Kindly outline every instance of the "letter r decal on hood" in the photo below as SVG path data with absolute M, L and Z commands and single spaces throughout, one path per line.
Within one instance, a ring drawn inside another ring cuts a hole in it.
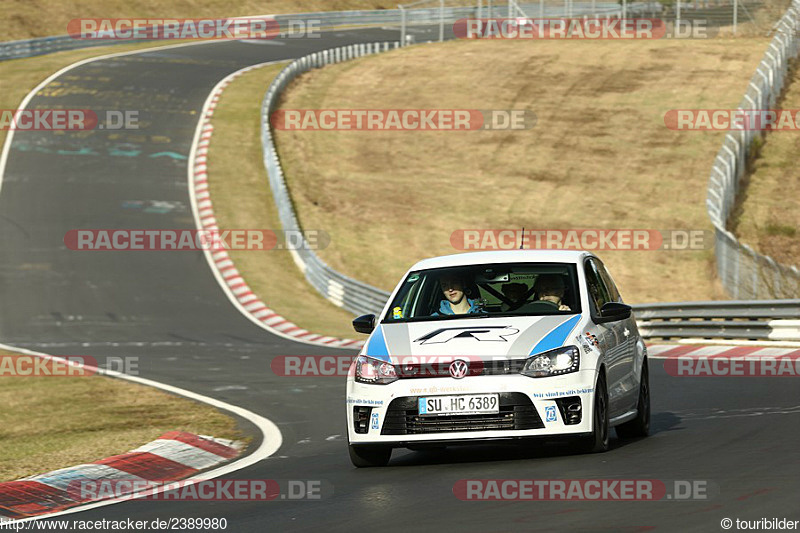
M 471 339 L 483 342 L 485 341 L 496 342 L 508 342 L 507 337 L 519 333 L 519 329 L 508 326 L 489 326 L 479 327 L 474 326 L 468 327 L 440 328 L 414 340 L 422 344 L 432 344 L 445 343 L 456 338 L 462 338 Z

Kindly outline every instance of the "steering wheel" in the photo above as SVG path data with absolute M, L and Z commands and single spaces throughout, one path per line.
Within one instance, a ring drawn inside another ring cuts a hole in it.
M 558 310 L 559 308 L 558 304 L 547 300 L 537 300 L 537 301 L 529 303 L 525 306 L 525 310 L 531 311 L 538 310 L 547 311 Z

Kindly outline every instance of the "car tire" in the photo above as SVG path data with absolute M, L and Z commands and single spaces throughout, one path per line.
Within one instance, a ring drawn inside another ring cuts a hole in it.
M 387 446 L 378 446 L 374 445 L 360 446 L 356 446 L 348 444 L 350 458 L 353 465 L 358 468 L 371 467 L 386 466 L 391 458 L 392 448 Z
M 650 425 L 650 400 L 648 363 L 646 357 L 643 363 L 640 384 L 639 398 L 637 405 L 637 415 L 635 419 L 620 425 L 615 428 L 618 437 L 628 439 L 645 437 L 649 435 Z
M 582 439 L 578 445 L 578 450 L 582 453 L 601 453 L 607 451 L 609 447 L 609 426 L 608 393 L 604 375 L 602 373 L 598 378 L 594 399 L 592 431 L 591 435 Z

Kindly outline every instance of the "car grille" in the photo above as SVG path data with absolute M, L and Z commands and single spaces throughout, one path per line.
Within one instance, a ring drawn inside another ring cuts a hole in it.
M 467 377 L 486 375 L 499 375 L 518 374 L 522 371 L 527 359 L 515 359 L 487 360 L 487 361 L 464 358 L 469 363 L 469 369 Z M 443 363 L 435 362 L 436 363 L 412 364 L 399 364 L 395 366 L 398 378 L 403 379 L 410 379 L 436 377 L 452 377 L 449 371 L 450 362 Z
M 403 397 L 395 399 L 390 403 L 385 415 L 381 435 L 408 435 L 453 432 L 539 429 L 545 427 L 530 399 L 523 393 L 499 393 L 500 406 L 498 414 L 450 415 L 431 417 L 421 417 L 418 413 L 417 397 Z

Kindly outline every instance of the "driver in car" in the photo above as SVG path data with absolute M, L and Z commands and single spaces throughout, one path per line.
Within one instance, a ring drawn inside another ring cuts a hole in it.
M 536 279 L 535 286 L 535 290 L 537 297 L 537 301 L 542 301 L 551 303 L 561 311 L 571 311 L 570 307 L 561 302 L 565 293 L 565 285 L 561 275 L 553 274 L 542 274 Z
M 434 312 L 432 316 L 478 313 L 480 310 L 477 299 L 472 299 L 468 298 L 465 292 L 465 284 L 463 280 L 453 276 L 443 276 L 439 281 L 441 289 L 445 299 L 441 300 L 438 312 Z

